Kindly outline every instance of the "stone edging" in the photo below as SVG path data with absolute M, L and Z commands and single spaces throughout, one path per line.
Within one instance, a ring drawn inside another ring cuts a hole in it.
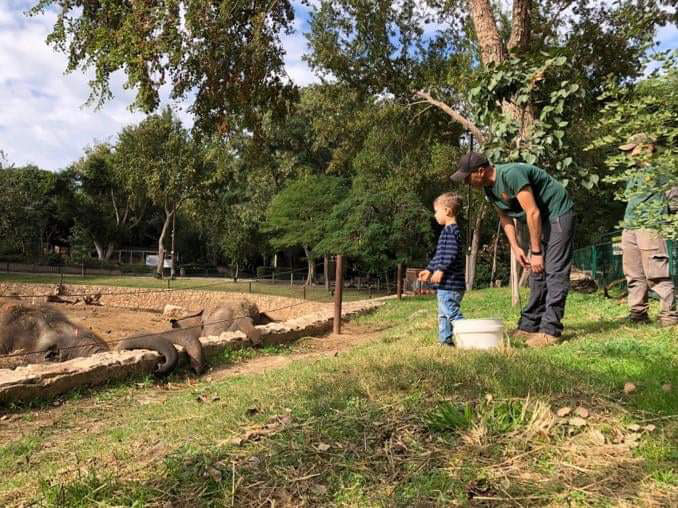
M 134 351 L 107 352 L 58 363 L 28 365 L 11 369 L 0 369 L 0 404 L 12 402 L 53 398 L 75 388 L 87 386 L 94 386 L 140 374 L 151 374 L 159 358 L 159 353 L 147 350 L 132 350 Z M 289 343 L 302 337 L 320 334 L 331 330 L 333 322 L 333 310 L 325 310 L 280 323 L 272 323 L 259 327 L 262 331 L 262 341 L 264 345 L 273 345 Z M 225 332 L 218 336 L 200 337 L 207 357 L 229 350 L 233 350 L 252 346 L 243 332 Z M 342 318 L 348 319 L 377 308 L 393 297 L 389 296 L 370 300 L 345 303 L 342 309 Z M 180 362 L 187 363 L 186 354 L 180 349 Z

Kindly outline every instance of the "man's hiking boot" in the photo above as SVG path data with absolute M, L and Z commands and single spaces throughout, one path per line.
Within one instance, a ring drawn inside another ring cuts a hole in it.
M 668 317 L 660 317 L 658 320 L 660 326 L 663 327 L 670 327 L 678 325 L 678 317 L 672 316 Z
M 511 333 L 511 338 L 525 340 L 529 338 L 534 332 L 530 332 L 518 328 L 512 332 Z
M 529 347 L 543 347 L 560 344 L 561 340 L 560 337 L 553 336 L 549 334 L 540 332 L 530 334 L 529 338 L 524 343 Z
M 638 314 L 636 313 L 630 313 L 625 319 L 626 322 L 634 324 L 646 324 L 650 323 L 650 319 L 647 313 Z

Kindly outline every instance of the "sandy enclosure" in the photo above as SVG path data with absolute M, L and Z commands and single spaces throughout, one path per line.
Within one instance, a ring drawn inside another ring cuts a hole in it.
M 107 342 L 115 342 L 129 336 L 154 333 L 170 330 L 171 326 L 168 318 L 161 313 L 166 304 L 177 305 L 189 311 L 211 308 L 240 298 L 246 298 L 256 304 L 261 312 L 265 312 L 276 321 L 285 321 L 330 308 L 331 304 L 274 296 L 228 292 L 180 290 L 165 292 L 101 286 L 66 286 L 61 298 L 78 302 L 74 304 L 62 303 L 49 303 L 61 311 L 73 322 L 91 330 Z M 54 293 L 55 285 L 31 284 L 0 284 L 0 301 L 7 301 L 3 296 L 15 294 L 27 296 L 20 301 L 29 304 L 37 304 L 46 303 L 45 295 Z M 101 292 L 100 305 L 86 305 L 77 295 L 94 295 Z

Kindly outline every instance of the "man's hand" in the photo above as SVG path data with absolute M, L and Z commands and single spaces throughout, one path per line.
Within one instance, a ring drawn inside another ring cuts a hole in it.
M 430 276 L 431 276 L 431 272 L 427 270 L 422 270 L 424 271 L 419 272 L 418 276 L 418 280 L 422 282 L 427 282 Z
M 531 271 L 534 273 L 540 273 L 544 271 L 544 258 L 542 254 L 538 255 L 530 254 L 530 261 Z
M 531 263 L 524 251 L 524 250 L 519 247 L 515 249 L 515 254 L 518 262 L 523 268 L 527 269 L 531 267 Z
M 433 274 L 431 278 L 431 283 L 434 284 L 439 284 L 442 280 L 444 273 L 443 271 L 438 270 L 433 273 Z

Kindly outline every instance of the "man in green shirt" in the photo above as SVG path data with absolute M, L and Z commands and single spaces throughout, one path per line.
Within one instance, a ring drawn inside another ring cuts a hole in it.
M 526 344 L 535 347 L 559 343 L 563 327 L 562 322 L 569 285 L 569 281 L 573 251 L 574 223 L 573 203 L 563 186 L 543 170 L 533 165 L 518 163 L 491 165 L 484 155 L 471 151 L 460 159 L 457 172 L 450 177 L 453 181 L 466 183 L 477 188 L 482 188 L 488 201 L 497 208 L 501 224 L 512 250 L 520 264 L 531 271 L 529 279 L 530 297 L 526 306 L 522 311 L 518 326 L 518 334 L 527 336 Z M 518 243 L 514 219 L 524 220 L 527 224 L 529 235 L 529 257 Z
M 659 296 L 660 304 L 659 322 L 663 326 L 673 326 L 678 324 L 678 313 L 675 308 L 675 289 L 669 270 L 669 260 L 666 240 L 651 230 L 625 228 L 622 233 L 622 252 L 623 270 L 628 284 L 628 303 L 630 308 L 629 321 L 639 323 L 649 323 L 648 310 L 648 293 L 650 288 Z M 637 175 L 627 181 L 626 192 L 629 197 L 624 218 L 624 224 L 632 224 L 640 204 L 650 201 L 658 201 L 665 209 L 665 213 L 669 213 L 669 197 L 662 192 L 639 193 L 635 191 L 643 177 L 643 166 L 639 163 Z M 627 143 L 618 148 L 626 152 L 634 159 L 642 159 L 643 154 L 655 152 L 655 141 L 645 134 L 636 134 L 629 139 Z M 678 187 L 674 187 L 668 192 L 672 195 L 678 193 Z

